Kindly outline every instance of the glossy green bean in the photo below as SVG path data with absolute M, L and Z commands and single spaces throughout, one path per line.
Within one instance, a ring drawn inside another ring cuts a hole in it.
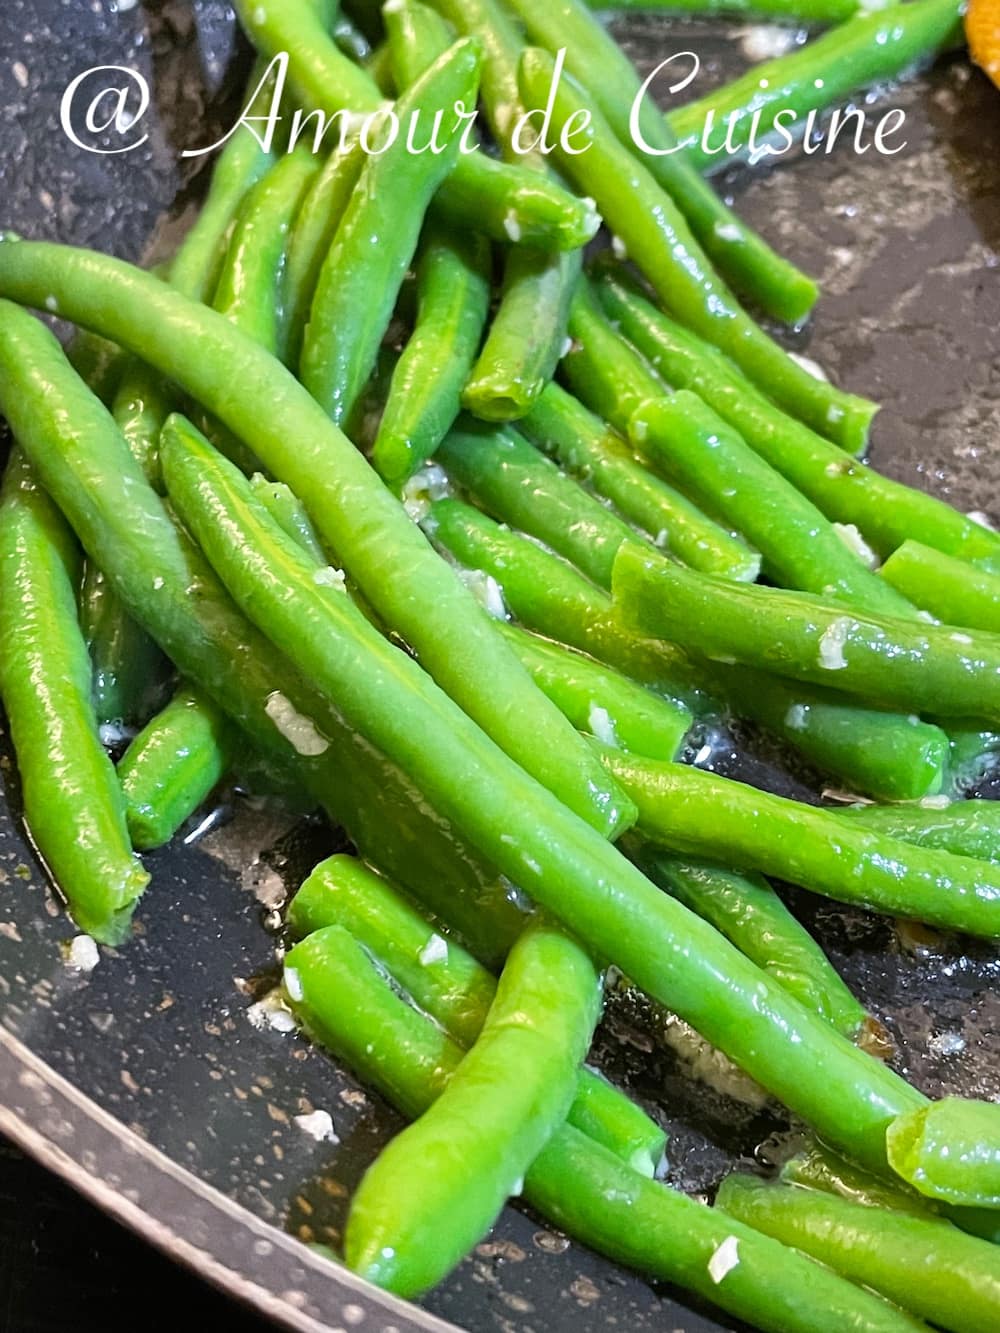
M 391 7 L 385 16 L 387 38 L 396 84 L 400 87 L 410 87 L 423 72 L 454 40 L 455 30 L 436 10 L 418 0 L 401 0 L 400 4 Z
M 616 272 L 605 272 L 596 288 L 607 313 L 624 335 L 672 387 L 692 390 L 741 433 L 743 438 L 833 521 L 856 526 L 879 555 L 886 556 L 911 537 L 950 554 L 972 560 L 979 558 L 1000 560 L 1000 538 L 936 498 L 906 486 L 848 458 L 832 444 L 776 408 L 713 347 L 658 311 Z
M 917 845 L 935 848 L 963 856 L 1000 863 L 1000 804 L 991 800 L 977 800 L 954 801 L 942 808 L 936 802 L 928 805 L 862 805 L 849 807 L 836 812 L 842 817 L 856 824 Z
M 141 850 L 151 850 L 166 844 L 189 817 L 197 811 L 229 771 L 237 752 L 236 731 L 217 707 L 196 690 L 181 687 L 167 706 L 134 739 L 118 764 L 118 775 L 124 795 L 129 832 L 134 846 Z
M 679 756 L 692 723 L 691 711 L 684 705 L 658 695 L 583 654 L 528 633 L 513 625 L 502 625 L 503 633 L 537 684 L 579 730 L 592 734 L 627 752 L 671 761 Z
M 282 298 L 282 286 L 290 233 L 301 205 L 319 170 L 319 159 L 305 146 L 301 145 L 283 158 L 248 192 L 238 216 L 213 302 L 214 308 L 277 357 L 286 351 L 288 342 Z
M 490 306 L 491 257 L 489 245 L 478 235 L 461 236 L 431 219 L 424 232 L 417 264 L 417 315 L 412 333 L 396 365 L 372 454 L 373 465 L 389 486 L 398 491 L 423 463 L 431 458 L 460 413 L 463 391 L 478 354 Z
M 358 140 L 343 149 L 334 148 L 302 203 L 289 241 L 283 295 L 288 333 L 288 364 L 297 365 L 310 310 L 322 269 L 366 160 Z
M 796 324 L 807 316 L 819 295 L 817 284 L 779 255 L 736 215 L 687 159 L 676 151 L 677 141 L 661 113 L 648 97 L 643 97 L 640 78 L 628 57 L 580 0 L 551 0 L 544 5 L 531 0 L 504 0 L 525 26 L 530 40 L 555 55 L 564 50 L 567 70 L 586 88 L 621 143 L 633 153 L 678 206 L 707 255 L 736 289 L 772 317 Z
M 290 762 L 335 824 L 342 826 L 363 855 L 374 856 L 397 881 L 430 900 L 442 897 L 481 904 L 485 927 L 492 929 L 496 917 L 487 910 L 506 900 L 498 872 L 430 812 L 422 795 L 375 746 L 361 747 L 335 711 L 297 676 L 290 662 L 239 614 L 199 552 L 175 524 L 141 472 L 110 415 L 70 368 L 57 342 L 39 321 L 10 305 L 0 306 L 0 403 L 46 487 L 76 530 L 89 559 L 105 570 L 123 604 L 192 681 L 243 728 L 258 754 L 271 757 L 282 767 Z
M 496 993 L 496 979 L 450 935 L 438 935 L 425 918 L 395 887 L 353 857 L 340 855 L 318 865 L 289 904 L 286 924 L 298 940 L 328 926 L 341 926 L 383 966 L 423 1013 L 435 1020 L 461 1047 L 468 1049 L 479 1036 Z M 662 1156 L 667 1136 L 641 1109 L 595 1072 L 585 1068 L 580 1074 L 574 1099 L 567 1116 L 568 1122 L 615 1152 L 622 1160 L 651 1177 Z
M 524 1194 L 529 1203 L 582 1243 L 654 1277 L 683 1286 L 768 1333 L 829 1333 L 831 1325 L 858 1333 L 915 1333 L 916 1321 L 795 1252 L 675 1191 L 626 1168 L 614 1155 L 568 1125 L 557 1131 L 527 1171 Z M 414 1117 L 431 1105 L 462 1058 L 462 1052 L 436 1026 L 395 994 L 358 945 L 337 928 L 313 936 L 291 956 L 302 984 L 302 998 L 295 1006 L 315 1036 L 404 1113 Z M 716 1283 L 710 1263 L 723 1245 L 735 1243 L 740 1262 Z
M 0 500 L 0 689 L 18 763 L 25 820 L 32 837 L 80 927 L 104 943 L 119 945 L 129 936 L 132 914 L 150 877 L 132 854 L 121 795 L 112 766 L 100 743 L 91 698 L 90 659 L 77 621 L 75 589 L 80 567 L 79 550 L 59 511 L 37 484 L 23 455 L 16 448 L 7 463 Z
M 525 241 L 570 250 L 588 242 L 601 224 L 591 203 L 574 198 L 567 190 L 522 167 L 494 162 L 479 152 L 463 155 L 438 194 L 437 205 L 459 226 L 473 227 L 502 242 L 509 240 L 511 227 L 518 227 Z M 279 3 L 261 4 L 256 0 L 239 0 L 235 8 L 252 43 L 268 57 L 288 53 L 290 85 L 308 108 L 324 111 L 328 118 L 340 110 L 366 115 L 378 112 L 384 104 L 382 92 L 367 72 L 343 55 L 309 8 L 307 0 L 283 0 Z
M 733 583 L 672 566 L 660 557 L 650 558 L 642 546 L 623 546 L 617 556 L 614 574 L 614 601 L 627 623 L 648 633 L 662 635 L 707 658 L 773 671 L 789 678 L 818 684 L 888 706 L 943 716 L 966 717 L 972 700 L 984 720 L 1000 720 L 1000 636 L 883 615 L 801 593 Z
M 670 856 L 646 844 L 638 849 L 635 860 L 651 880 L 715 927 L 760 968 L 808 1008 L 813 1009 L 848 1037 L 855 1038 L 867 1018 L 865 1008 L 852 994 L 814 939 L 791 913 L 768 883 L 757 874 L 739 874 L 716 866 Z
M 1000 1152 L 994 1137 L 1000 1117 L 1000 1108 L 993 1102 L 947 1097 L 924 1108 L 903 1114 L 889 1126 L 886 1136 L 889 1164 L 896 1173 L 923 1196 L 958 1206 L 1000 1209 Z
M 587 97 L 571 79 L 563 78 L 554 90 L 556 67 L 550 55 L 530 47 L 521 61 L 521 88 L 526 104 L 545 107 L 553 91 L 553 137 L 564 133 L 573 116 L 579 129 L 571 154 L 557 148 L 556 158 L 583 193 L 594 197 L 607 225 L 617 234 L 660 298 L 680 319 L 730 356 L 771 398 L 847 449 L 862 450 L 876 406 L 814 378 L 752 321 L 713 272 L 711 266 L 681 213 L 645 168 L 616 138 L 604 118 L 587 104 Z M 580 119 L 589 112 L 590 122 Z
M 529 410 L 554 375 L 566 338 L 569 304 L 582 265 L 580 253 L 555 255 L 517 243 L 525 239 L 516 223 L 507 230 L 516 247 L 508 252 L 499 302 L 483 348 L 465 388 L 463 404 L 480 419 L 494 421 L 517 420 Z M 546 176 L 547 164 L 540 155 L 520 153 L 512 138 L 515 125 L 524 112 L 518 85 L 518 64 L 524 42 L 510 17 L 496 0 L 434 0 L 435 9 L 459 32 L 481 41 L 485 52 L 481 98 L 496 141 L 507 158 Z
M 320 535 L 340 553 L 346 569 L 387 624 L 415 649 L 426 668 L 453 693 L 459 704 L 529 770 L 554 789 L 565 804 L 614 834 L 631 818 L 579 738 L 534 686 L 473 598 L 429 544 L 350 442 L 334 427 L 324 411 L 284 368 L 219 316 L 184 299 L 131 266 L 87 251 L 10 240 L 0 243 L 0 291 L 43 305 L 47 294 L 58 292 L 69 317 L 117 331 L 122 344 L 142 349 L 163 373 L 173 378 L 251 447 L 277 479 L 285 481 L 305 502 Z M 511 706 L 497 710 L 496 697 L 503 697 Z
M 824 1263 L 847 1278 L 881 1294 L 953 1333 L 992 1333 L 1000 1320 L 1000 1254 L 991 1244 L 963 1233 L 943 1220 L 902 1215 L 885 1209 L 872 1209 L 830 1195 L 794 1187 L 769 1184 L 757 1178 L 733 1174 L 721 1184 L 716 1206 L 744 1223 Z
M 67 357 L 77 372 L 92 388 L 94 393 L 104 402 L 109 404 L 114 399 L 127 359 L 126 354 L 114 344 L 85 330 L 78 330 L 67 346 Z
M 914 603 L 946 623 L 963 626 L 1000 634 L 1000 575 L 988 572 L 914 541 L 907 541 L 892 554 L 880 570 L 882 578 Z
M 594 0 L 590 7 L 599 10 L 622 11 L 638 10 L 654 12 L 661 11 L 680 13 L 742 15 L 783 19 L 812 23 L 838 23 L 848 19 L 860 9 L 857 0 L 609 0 Z
M 601 983 L 593 964 L 578 944 L 546 923 L 530 924 L 511 950 L 481 1032 L 433 1105 L 386 1147 L 366 1173 L 351 1202 L 344 1239 L 345 1258 L 350 1268 L 380 1285 L 412 1299 L 440 1282 L 491 1228 L 509 1195 L 520 1193 L 527 1170 L 566 1117 L 601 1008 Z
M 92 663 L 92 699 L 98 726 L 128 729 L 143 723 L 160 700 L 165 684 L 166 664 L 158 647 L 125 611 L 101 571 L 87 564 L 81 583 L 78 601 L 81 627 Z
M 709 696 L 724 698 L 733 714 L 754 720 L 806 756 L 823 774 L 835 774 L 852 790 L 891 800 L 914 800 L 941 792 L 950 758 L 949 738 L 942 730 L 910 717 L 855 705 L 837 693 L 786 681 L 779 677 L 715 663 L 698 666 L 674 644 L 642 635 L 623 626 L 608 598 L 563 561 L 458 501 L 446 500 L 433 505 L 428 530 L 461 563 L 489 574 L 500 584 L 509 609 L 528 628 L 587 653 L 667 697 L 685 702 L 697 714 L 713 713 L 721 706 Z
M 739 869 L 762 872 L 842 902 L 858 903 L 875 910 L 993 939 L 1000 938 L 1000 871 L 993 864 L 914 845 L 846 821 L 834 813 L 773 795 L 708 772 L 626 755 L 607 746 L 601 748 L 606 765 L 639 806 L 639 829 L 651 841 L 685 857 L 712 858 Z
M 540 540 L 574 564 L 597 585 L 610 590 L 615 555 L 624 541 L 640 540 L 633 529 L 533 447 L 512 427 L 495 427 L 464 416 L 441 445 L 437 457 L 449 475 L 493 517 Z
M 514 763 L 411 660 L 374 631 L 342 592 L 313 584 L 307 559 L 255 503 L 247 481 L 177 420 L 164 433 L 164 467 L 172 499 L 241 606 L 281 642 L 323 695 L 334 699 L 341 718 L 402 767 L 435 812 L 544 909 L 565 920 L 584 943 L 681 1016 L 829 1139 L 865 1162 L 884 1166 L 884 1129 L 890 1119 L 923 1103 L 920 1094 L 841 1036 L 770 981 L 710 927 L 653 886 L 599 834 Z
M 835 1195 L 857 1205 L 926 1217 L 935 1217 L 935 1206 L 895 1178 L 890 1180 L 873 1175 L 838 1155 L 817 1141 L 813 1141 L 782 1166 L 779 1178 L 784 1183 Z
M 890 82 L 962 43 L 960 0 L 920 0 L 910 5 L 881 8 L 875 14 L 858 5 L 845 23 L 788 54 L 753 66 L 746 74 L 668 114 L 665 121 L 686 148 L 685 156 L 690 165 L 702 171 L 716 172 L 749 155 L 751 162 L 766 158 L 768 143 L 786 150 L 799 127 L 807 138 L 816 127 L 816 115 L 859 89 Z
M 595 410 L 601 410 L 666 478 L 737 530 L 762 553 L 766 572 L 779 585 L 822 594 L 894 614 L 917 613 L 895 590 L 887 597 L 886 588 L 808 499 L 764 460 L 713 409 L 688 390 L 669 392 L 632 348 L 626 346 L 606 318 L 588 283 L 582 282 L 574 300 L 570 326 L 576 343 L 565 364 L 569 379 Z
M 286 533 L 295 540 L 319 566 L 326 566 L 328 562 L 326 553 L 306 510 L 290 488 L 282 483 L 272 482 L 260 474 L 255 474 L 251 479 L 251 485 L 256 496 Z
M 556 383 L 549 385 L 519 429 L 570 473 L 614 505 L 623 516 L 688 567 L 753 583 L 760 573 L 760 557 L 638 461 L 624 441 L 614 430 Z
M 473 105 L 479 80 L 480 56 L 474 44 L 460 41 L 447 51 L 401 99 L 396 108 L 401 123 L 409 124 L 414 116 L 436 120 L 443 151 L 415 154 L 407 138 L 399 138 L 366 162 L 320 273 L 303 342 L 299 371 L 304 384 L 337 425 L 347 422 L 373 369 L 401 287 L 414 256 L 427 209 L 438 188 L 460 158 L 460 126 L 451 113 L 456 104 Z

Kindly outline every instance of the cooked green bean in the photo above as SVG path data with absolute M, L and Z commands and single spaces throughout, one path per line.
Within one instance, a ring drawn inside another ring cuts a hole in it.
M 667 478 L 738 530 L 762 553 L 766 571 L 779 585 L 819 593 L 894 614 L 917 613 L 895 590 L 887 597 L 885 583 L 877 578 L 810 501 L 765 461 L 715 411 L 687 389 L 671 393 L 610 325 L 587 282 L 580 282 L 570 318 L 575 347 L 566 360 L 566 372 L 578 391 L 609 419 Z
M 884 1128 L 891 1118 L 923 1103 L 922 1096 L 795 1001 L 706 924 L 650 884 L 609 842 L 521 769 L 407 656 L 372 629 L 343 593 L 313 583 L 307 558 L 258 505 L 245 478 L 177 419 L 164 430 L 164 468 L 172 500 L 241 606 L 278 639 L 324 697 L 334 699 L 342 720 L 401 766 L 433 810 L 544 909 L 566 920 L 580 940 L 681 1016 L 830 1140 L 869 1164 L 884 1166 Z
M 526 413 L 553 377 L 565 344 L 569 304 L 581 266 L 581 255 L 572 253 L 556 254 L 517 244 L 507 255 L 500 298 L 486 341 L 463 394 L 464 405 L 480 419 L 495 421 L 517 420 Z M 496 0 L 434 0 L 434 7 L 457 31 L 482 42 L 485 54 L 482 82 L 482 100 L 494 137 L 505 157 L 546 177 L 547 165 L 543 156 L 520 153 L 513 141 L 513 129 L 524 112 L 518 85 L 518 63 L 523 47 L 521 36 L 510 17 Z M 508 230 L 508 239 L 516 243 L 526 239 L 515 223 Z
M 656 694 L 582 654 L 509 625 L 501 625 L 505 636 L 539 687 L 577 727 L 631 753 L 668 760 L 677 759 L 692 723 L 691 711 L 682 704 Z
M 134 739 L 118 765 L 118 775 L 125 798 L 128 826 L 134 847 L 149 851 L 168 842 L 185 821 L 201 806 L 230 769 L 237 747 L 235 730 L 217 707 L 198 691 L 182 687 L 167 706 Z
M 329 560 L 307 512 L 290 488 L 282 483 L 271 482 L 260 474 L 255 474 L 251 479 L 251 485 L 257 497 L 287 534 L 294 539 L 315 561 L 318 566 L 326 566 Z
M 67 358 L 76 371 L 92 388 L 94 393 L 106 404 L 110 404 L 117 390 L 128 357 L 120 348 L 104 339 L 85 330 L 77 330 L 66 349 Z
M 477 228 L 499 242 L 509 241 L 511 228 L 519 228 L 524 241 L 573 250 L 591 239 L 601 223 L 591 202 L 576 199 L 562 187 L 522 167 L 493 162 L 482 153 L 462 154 L 453 173 L 438 193 L 437 203 L 457 225 Z M 369 116 L 384 107 L 382 92 L 369 74 L 342 54 L 315 15 L 310 14 L 308 0 L 283 0 L 279 3 L 260 4 L 258 0 L 237 0 L 236 11 L 253 44 L 266 55 L 289 54 L 289 82 L 307 107 L 324 112 L 330 119 L 337 110 Z
M 703 15 L 718 14 L 776 18 L 811 23 L 838 23 L 848 19 L 860 9 L 857 0 L 593 0 L 591 7 L 598 10 L 622 11 L 639 10 L 654 12 L 660 11 Z M 874 7 L 880 7 L 877 0 Z
M 884 1209 L 874 1209 L 816 1191 L 768 1183 L 751 1176 L 732 1174 L 722 1183 L 716 1205 L 726 1213 L 825 1264 L 852 1281 L 882 1294 L 952 1333 L 992 1333 L 1000 1320 L 1000 1254 L 992 1244 L 965 1234 L 944 1220 L 903 1215 Z
M 889 1164 L 896 1173 L 923 1196 L 963 1207 L 981 1207 L 1000 1210 L 1000 1151 L 994 1138 L 1000 1118 L 1000 1108 L 993 1102 L 947 1097 L 924 1108 L 904 1113 L 888 1127 L 886 1136 Z
M 601 751 L 607 766 L 639 806 L 639 830 L 653 842 L 683 856 L 715 859 L 742 870 L 757 871 L 798 885 L 841 902 L 858 903 L 869 908 L 992 939 L 1000 939 L 1000 870 L 992 864 L 914 845 L 849 822 L 834 813 L 760 791 L 744 784 L 683 765 L 644 760 L 604 746 Z
M 855 1038 L 866 1019 L 866 1009 L 851 993 L 813 938 L 791 913 L 768 883 L 757 874 L 740 874 L 716 866 L 670 856 L 649 845 L 640 846 L 634 859 L 651 880 L 711 924 L 787 991 L 851 1038 Z
M 15 448 L 7 464 L 0 499 L 0 689 L 17 758 L 26 824 L 80 927 L 104 943 L 119 945 L 128 937 L 132 913 L 150 877 L 132 854 L 121 795 L 112 766 L 100 743 L 91 697 L 91 662 L 78 624 L 75 593 L 80 563 L 79 550 L 59 511 L 37 484 L 21 451 Z
M 1000 862 L 1000 803 L 979 799 L 954 802 L 942 808 L 935 803 L 928 805 L 863 805 L 848 807 L 837 812 L 841 816 L 861 826 L 911 843 L 988 861 Z
M 319 159 L 302 144 L 284 157 L 249 191 L 241 207 L 213 301 L 214 308 L 277 357 L 286 350 L 287 338 L 281 295 L 289 235 L 305 195 L 319 171 Z
M 555 55 L 564 50 L 567 70 L 586 88 L 621 143 L 637 155 L 652 177 L 672 197 L 705 251 L 732 285 L 773 317 L 795 324 L 806 318 L 818 296 L 817 284 L 776 253 L 738 217 L 685 157 L 675 151 L 677 142 L 662 114 L 648 98 L 642 98 L 640 79 L 628 57 L 580 0 L 555 0 L 541 5 L 532 0 L 504 0 L 525 25 L 530 40 Z M 635 119 L 634 106 L 641 107 Z
M 630 814 L 571 727 L 538 692 L 471 595 L 432 549 L 354 446 L 334 427 L 323 410 L 283 367 L 215 313 L 190 302 L 128 264 L 89 252 L 31 242 L 0 241 L 0 291 L 43 305 L 48 294 L 57 293 L 67 316 L 117 332 L 123 345 L 142 349 L 148 358 L 247 443 L 277 479 L 285 481 L 306 503 L 320 536 L 339 551 L 346 569 L 389 627 L 410 644 L 428 670 L 450 690 L 458 702 L 524 766 L 554 788 L 562 801 L 611 834 L 630 822 Z M 511 706 L 497 710 L 496 697 L 503 697 Z
M 1000 575 L 976 568 L 965 562 L 911 540 L 904 543 L 889 558 L 879 572 L 886 581 L 914 603 L 946 623 L 1000 634 Z
M 769 1238 L 627 1168 L 614 1155 L 568 1125 L 556 1131 L 525 1176 L 524 1197 L 556 1225 L 590 1247 L 651 1276 L 680 1285 L 768 1333 L 829 1333 L 831 1326 L 857 1333 L 912 1333 L 921 1326 L 905 1314 Z M 416 1116 L 433 1103 L 464 1055 L 431 1021 L 394 993 L 359 946 L 344 931 L 334 928 L 312 936 L 289 957 L 301 984 L 302 999 L 294 1004 L 313 1035 L 408 1116 Z M 720 1276 L 717 1258 L 722 1247 L 737 1263 Z
M 593 963 L 577 943 L 547 923 L 531 923 L 512 948 L 478 1037 L 432 1106 L 390 1142 L 364 1176 L 352 1200 L 343 1242 L 347 1266 L 383 1287 L 413 1299 L 433 1287 L 455 1267 L 494 1224 L 507 1198 L 520 1192 L 526 1172 L 567 1115 L 601 1009 L 601 984 Z
M 78 596 L 80 624 L 92 663 L 92 699 L 98 725 L 128 728 L 143 724 L 164 690 L 166 665 L 159 648 L 125 611 L 100 570 L 87 564 Z
M 429 810 L 423 796 L 375 746 L 361 747 L 335 711 L 298 678 L 288 659 L 274 649 L 237 610 L 198 551 L 177 527 L 131 455 L 112 418 L 70 368 L 58 344 L 41 323 L 14 306 L 0 306 L 0 401 L 47 489 L 77 531 L 89 559 L 104 569 L 123 603 L 184 673 L 245 730 L 257 753 L 294 767 L 336 824 L 344 827 L 362 854 L 373 856 L 401 883 L 427 898 L 483 903 L 482 913 L 491 931 L 505 892 L 497 871 Z
M 296 219 L 288 249 L 283 292 L 288 333 L 288 364 L 297 365 L 310 309 L 324 264 L 366 160 L 359 140 L 342 149 L 334 148 L 305 198 Z
M 417 268 L 417 315 L 414 328 L 396 366 L 372 454 L 373 464 L 390 487 L 399 490 L 416 470 L 433 455 L 460 413 L 462 393 L 479 351 L 490 305 L 491 254 L 487 242 L 474 235 L 462 236 L 430 219 L 422 239 Z
M 410 87 L 455 39 L 455 30 L 436 10 L 418 0 L 402 0 L 398 5 L 391 6 L 385 17 L 387 40 L 397 87 Z
M 610 590 L 615 555 L 624 541 L 639 539 L 634 530 L 559 469 L 511 427 L 495 427 L 464 416 L 442 444 L 437 456 L 447 473 L 493 517 L 540 540 L 572 562 L 596 584 Z
M 853 705 L 845 696 L 720 663 L 699 667 L 674 644 L 644 636 L 621 625 L 609 599 L 561 560 L 457 501 L 445 500 L 433 505 L 428 530 L 461 563 L 489 574 L 501 585 L 506 603 L 514 615 L 530 629 L 583 651 L 660 693 L 687 703 L 697 715 L 719 710 L 705 690 L 725 697 L 733 714 L 755 721 L 786 741 L 827 774 L 834 773 L 853 790 L 890 800 L 914 800 L 941 792 L 950 758 L 948 736 L 940 729 L 910 717 Z
M 822 685 L 891 707 L 948 716 L 966 717 L 972 699 L 978 714 L 988 720 L 1000 720 L 1000 636 L 882 615 L 802 593 L 732 583 L 677 567 L 639 546 L 624 545 L 619 552 L 614 571 L 614 600 L 620 614 L 635 628 L 663 636 L 705 657 L 776 672 L 786 677 Z
M 689 567 L 753 583 L 760 572 L 760 557 L 639 462 L 619 434 L 554 382 L 545 390 L 529 415 L 520 422 L 520 429 L 560 465 L 614 505 L 619 512 L 663 548 Z
M 571 79 L 561 79 L 553 97 L 553 137 L 562 135 L 574 116 L 579 130 L 571 154 L 558 147 L 555 156 L 583 193 L 593 197 L 608 226 L 617 234 L 660 298 L 681 320 L 728 354 L 771 398 L 844 447 L 858 451 L 864 447 L 875 406 L 815 378 L 787 355 L 742 309 L 715 274 L 682 214 L 645 168 L 616 138 L 604 118 L 587 104 L 586 96 Z M 520 62 L 522 91 L 526 104 L 545 107 L 549 100 L 556 65 L 548 54 L 530 47 Z
M 887 556 L 911 536 L 941 551 L 967 559 L 1000 559 L 1000 538 L 938 499 L 904 485 L 844 456 L 842 451 L 779 410 L 760 393 L 716 349 L 658 311 L 616 273 L 606 273 L 596 288 L 611 320 L 673 388 L 690 388 L 735 428 L 752 447 L 815 504 L 830 520 L 857 527 L 879 555 Z
M 918 0 L 910 5 L 889 7 L 872 14 L 865 5 L 855 5 L 847 22 L 786 55 L 753 66 L 745 75 L 670 113 L 665 121 L 685 147 L 687 163 L 701 171 L 719 172 L 749 154 L 751 162 L 768 153 L 760 146 L 775 142 L 779 149 L 790 146 L 791 134 L 801 126 L 807 138 L 815 128 L 817 114 L 857 90 L 897 79 L 943 52 L 963 44 L 960 0 Z
M 456 104 L 473 105 L 479 80 L 480 56 L 473 43 L 456 42 L 396 104 L 401 124 L 416 116 L 434 118 L 443 144 L 441 153 L 414 153 L 408 139 L 398 137 L 366 162 L 321 270 L 304 339 L 300 365 L 301 380 L 338 426 L 347 422 L 372 371 L 402 285 L 417 248 L 425 213 L 441 182 L 448 176 L 460 156 L 459 121 L 447 118 Z
M 784 1183 L 833 1194 L 861 1206 L 891 1210 L 921 1217 L 935 1217 L 935 1206 L 910 1189 L 895 1177 L 889 1180 L 873 1175 L 838 1155 L 817 1141 L 813 1141 L 783 1165 L 780 1172 L 780 1180 Z

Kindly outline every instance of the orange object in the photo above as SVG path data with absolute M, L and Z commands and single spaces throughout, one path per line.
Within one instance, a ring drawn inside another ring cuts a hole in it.
M 970 0 L 965 19 L 965 27 L 971 56 L 974 62 L 979 65 L 995 84 L 1000 85 L 1000 0 Z

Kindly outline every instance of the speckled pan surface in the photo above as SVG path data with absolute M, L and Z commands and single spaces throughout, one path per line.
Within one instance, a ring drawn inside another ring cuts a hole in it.
M 16 781 L 6 752 L 0 762 L 0 1125 L 130 1224 L 292 1329 L 443 1327 L 420 1312 L 394 1311 L 286 1238 L 336 1240 L 350 1189 L 397 1122 L 385 1108 L 296 1035 L 254 1029 L 245 1013 L 274 968 L 273 910 L 285 890 L 337 842 L 330 831 L 235 801 L 207 833 L 149 859 L 154 878 L 131 946 L 84 977 L 67 970 L 60 945 L 74 933 L 56 907 L 19 825 Z M 740 209 L 791 257 L 822 279 L 825 294 L 808 350 L 840 381 L 885 403 L 871 456 L 879 467 L 973 509 L 1000 512 L 1000 98 L 958 61 L 891 96 L 907 112 L 908 148 L 892 160 L 840 150 L 731 181 Z M 0 224 L 29 234 L 93 245 L 132 258 L 147 252 L 171 215 L 196 200 L 201 183 L 178 151 L 211 140 L 230 114 L 241 67 L 230 12 L 220 3 L 113 4 L 110 0 L 6 0 L 0 11 Z M 898 1065 L 930 1094 L 949 1089 L 1000 1097 L 1000 1015 L 995 954 L 944 943 L 920 958 L 901 951 L 887 926 L 870 917 L 795 897 L 831 954 L 896 1039 Z M 426 1304 L 427 1312 L 476 1333 L 590 1333 L 735 1328 L 565 1242 L 532 1216 L 509 1208 L 494 1235 Z M 693 1084 L 629 997 L 616 998 L 599 1035 L 598 1058 L 670 1127 L 675 1182 L 693 1191 L 711 1188 L 729 1164 L 787 1128 L 785 1122 Z M 95 157 L 75 150 L 58 127 L 58 100 L 70 79 L 88 65 L 124 63 L 143 69 L 153 84 L 156 110 L 146 147 L 126 157 Z M 636 16 L 616 29 L 640 64 L 650 66 L 671 51 L 695 47 L 706 61 L 705 80 L 740 60 L 736 40 L 696 24 Z M 783 772 L 778 758 L 742 737 L 717 749 L 716 767 L 805 796 L 816 784 Z M 317 1108 L 331 1112 L 340 1141 L 317 1143 L 296 1126 L 295 1116 Z

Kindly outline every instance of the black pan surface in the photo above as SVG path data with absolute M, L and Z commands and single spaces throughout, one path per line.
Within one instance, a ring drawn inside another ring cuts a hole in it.
M 525 1211 L 507 1209 L 495 1233 L 419 1311 L 400 1306 L 360 1286 L 291 1239 L 337 1242 L 348 1192 L 398 1120 L 298 1035 L 255 1030 L 245 1012 L 274 974 L 274 908 L 315 861 L 340 844 L 334 831 L 234 797 L 221 802 L 207 829 L 148 859 L 154 876 L 132 944 L 83 977 L 66 969 L 61 945 L 75 933 L 60 911 L 21 828 L 16 778 L 6 751 L 0 772 L 0 1128 L 144 1236 L 291 1329 L 400 1329 L 441 1327 L 438 1317 L 476 1333 L 601 1333 L 611 1329 L 697 1332 L 737 1326 L 566 1242 Z M 907 150 L 895 157 L 858 156 L 847 148 L 731 176 L 725 183 L 744 215 L 824 284 L 818 319 L 797 341 L 839 381 L 883 402 L 871 455 L 877 467 L 961 505 L 1000 517 L 996 488 L 1000 465 L 1000 97 L 961 60 L 953 60 L 887 98 L 907 111 Z M 180 149 L 214 141 L 230 119 L 247 59 L 226 4 L 93 0 L 6 0 L 0 13 L 0 224 L 30 235 L 90 245 L 133 259 L 151 253 L 190 212 L 205 181 L 197 162 L 181 163 Z M 1000 1020 L 994 951 L 944 939 L 917 953 L 903 949 L 887 924 L 867 915 L 794 895 L 791 900 L 895 1039 L 897 1066 L 931 1095 L 950 1090 L 1000 1098 Z M 709 1191 L 736 1159 L 760 1157 L 788 1122 L 689 1081 L 678 1058 L 655 1041 L 640 1005 L 617 997 L 598 1037 L 596 1058 L 670 1127 L 672 1181 L 691 1191 Z M 72 77 L 99 63 L 142 69 L 155 91 L 147 145 L 126 156 L 98 156 L 75 149 L 59 127 L 59 100 Z M 697 49 L 706 64 L 698 90 L 742 65 L 738 31 L 640 14 L 614 26 L 640 64 L 651 67 L 673 50 Z M 815 775 L 791 773 L 759 741 L 737 736 L 716 748 L 715 766 L 774 789 L 810 797 L 821 789 Z M 332 1113 L 340 1143 L 315 1143 L 292 1118 L 317 1107 Z

